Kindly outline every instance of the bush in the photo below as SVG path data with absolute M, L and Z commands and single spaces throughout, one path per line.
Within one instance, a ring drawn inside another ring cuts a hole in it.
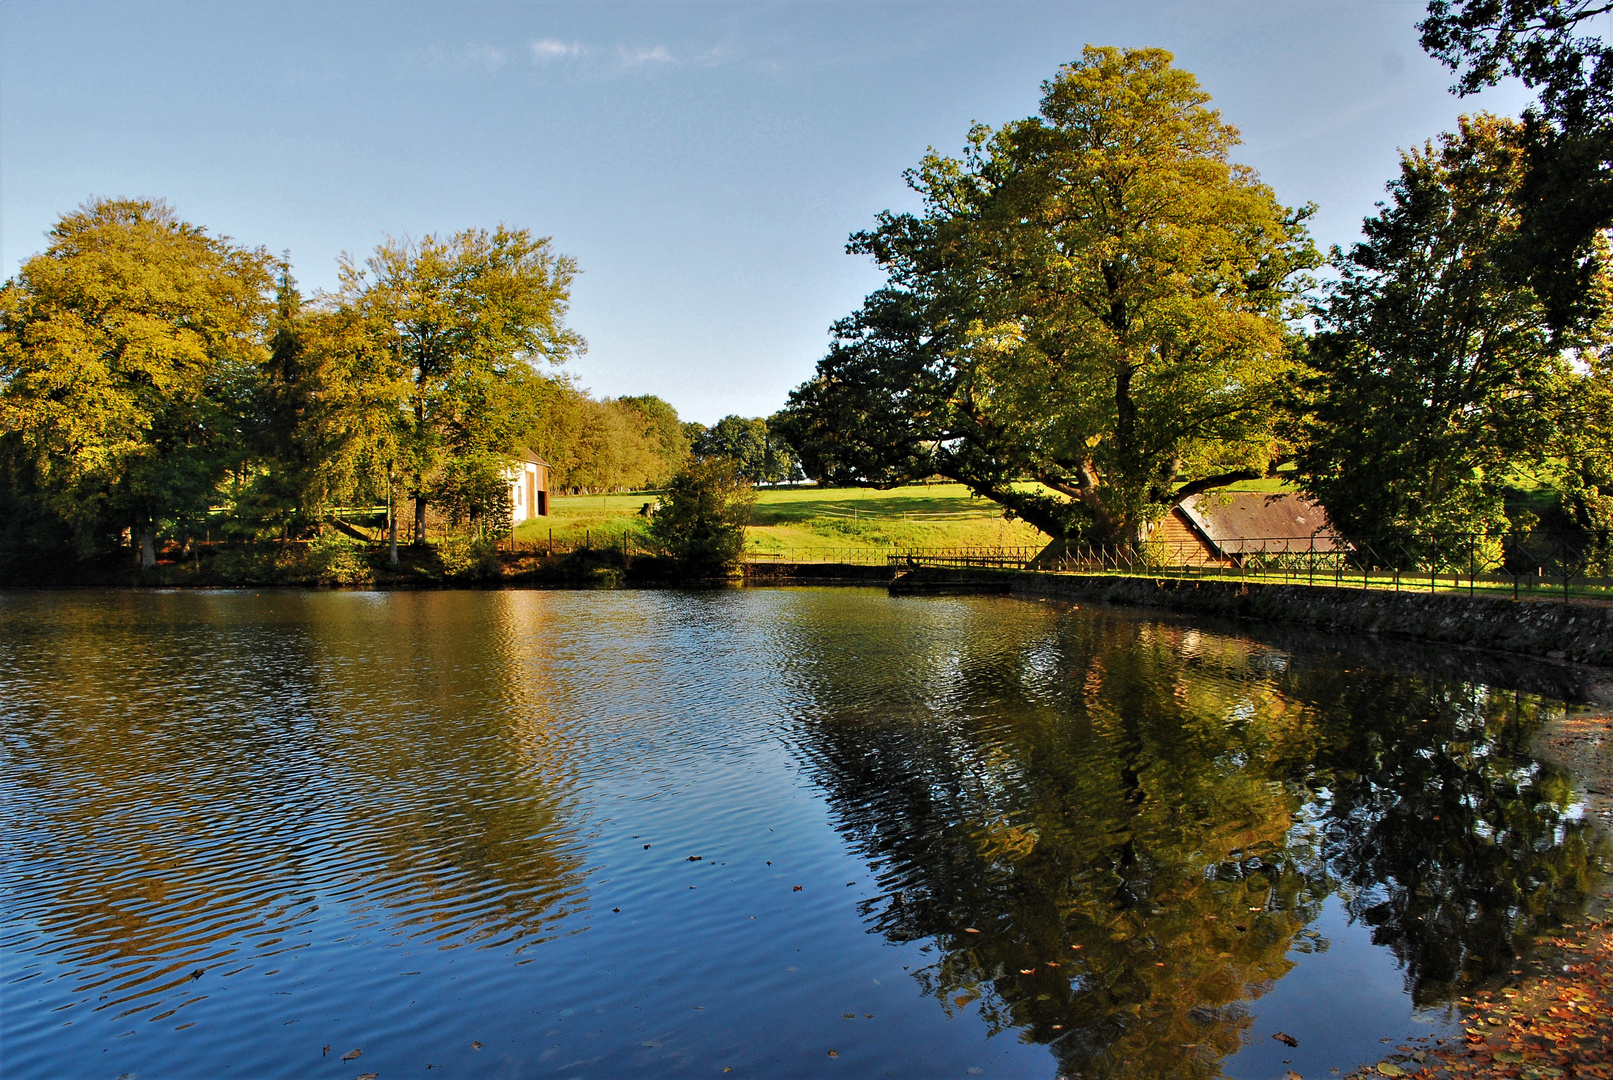
M 494 543 L 487 540 L 480 540 L 458 535 L 451 535 L 433 546 L 444 577 L 448 580 L 459 582 L 470 582 L 492 580 L 501 574 Z
M 739 476 L 736 463 L 723 457 L 691 464 L 675 476 L 668 487 L 649 529 L 652 540 L 676 561 L 681 574 L 700 577 L 729 576 L 736 571 L 745 548 L 745 531 L 757 496 L 751 484 Z
M 320 584 L 341 585 L 359 585 L 372 583 L 374 575 L 368 560 L 368 545 L 333 531 L 327 531 L 314 539 L 301 561 L 302 565 L 285 568 L 299 583 L 309 581 Z

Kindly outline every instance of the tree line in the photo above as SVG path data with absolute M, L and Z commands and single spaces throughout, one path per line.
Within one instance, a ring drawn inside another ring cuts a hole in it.
M 91 555 L 132 544 L 150 566 L 159 541 L 308 537 L 341 508 L 388 505 L 389 537 L 425 542 L 428 507 L 437 521 L 482 532 L 508 525 L 507 469 L 525 448 L 549 461 L 554 491 L 591 492 L 665 486 L 692 458 L 733 457 L 746 480 L 788 479 L 794 461 L 761 421 L 729 416 L 709 430 L 682 421 L 669 403 L 651 395 L 596 399 L 564 366 L 587 346 L 565 321 L 576 262 L 523 228 L 472 229 L 444 237 L 384 241 L 367 260 L 342 259 L 336 291 L 304 297 L 285 258 L 247 247 L 188 222 L 160 200 L 100 199 L 61 217 L 46 246 L 0 289 L 0 547 Z
M 1453 535 L 1527 528 L 1526 514 L 1509 517 L 1502 491 L 1518 481 L 1550 486 L 1566 515 L 1604 538 L 1613 522 L 1613 364 L 1607 228 L 1613 224 L 1613 185 L 1593 170 L 1564 178 L 1560 156 L 1587 153 L 1613 165 L 1613 62 L 1599 44 L 1561 36 L 1561 3 L 1433 3 L 1424 37 L 1476 87 L 1505 68 L 1547 86 L 1540 109 L 1515 119 L 1479 114 L 1406 153 L 1358 244 L 1321 254 L 1306 228 L 1314 206 L 1286 207 L 1253 170 L 1231 159 L 1239 134 L 1165 50 L 1090 48 L 1046 82 L 1039 115 L 994 129 L 977 124 L 958 158 L 931 152 L 905 177 L 924 202 L 920 213 L 884 213 L 847 248 L 875 259 L 888 281 L 832 329 L 830 351 L 774 421 L 812 478 L 885 487 L 936 474 L 961 482 L 1062 542 L 1137 543 L 1184 498 L 1280 471 L 1321 502 L 1346 535 L 1390 542 L 1413 556 L 1437 554 Z M 1595 63 L 1537 66 L 1541 39 Z M 1584 76 L 1594 89 L 1577 97 L 1550 87 Z

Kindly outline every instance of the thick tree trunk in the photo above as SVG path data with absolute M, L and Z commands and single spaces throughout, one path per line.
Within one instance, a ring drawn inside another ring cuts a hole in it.
M 154 568 L 156 560 L 153 529 L 148 525 L 142 527 L 139 531 L 139 549 L 140 569 L 145 570 Z
M 422 495 L 415 495 L 414 500 L 414 533 L 413 544 L 418 547 L 424 547 L 426 543 L 426 498 Z

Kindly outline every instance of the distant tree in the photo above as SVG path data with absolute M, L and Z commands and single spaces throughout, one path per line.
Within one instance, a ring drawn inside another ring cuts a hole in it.
M 553 251 L 550 238 L 534 238 L 527 230 L 498 227 L 495 231 L 469 229 L 442 240 L 429 235 L 416 242 L 386 241 L 363 266 L 345 260 L 341 269 L 341 303 L 357 314 L 373 343 L 407 381 L 407 393 L 397 405 L 402 417 L 399 445 L 409 494 L 414 500 L 414 542 L 424 543 L 427 502 L 434 497 L 466 505 L 478 504 L 492 488 L 485 480 L 497 463 L 511 461 L 517 440 L 532 427 L 541 394 L 533 365 L 543 360 L 558 365 L 586 347 L 581 337 L 563 325 L 576 261 Z
M 153 565 L 158 530 L 199 537 L 222 481 L 243 453 L 248 416 L 242 415 L 265 357 L 263 343 L 271 311 L 272 261 L 263 250 L 249 250 L 183 221 L 161 200 L 108 199 L 92 201 L 57 221 L 45 252 L 30 258 L 0 292 L 0 438 L 14 496 L 24 495 L 37 536 L 55 531 L 82 555 L 106 548 L 125 526 L 138 544 L 142 566 Z
M 883 213 L 875 230 L 853 235 L 849 250 L 870 255 L 889 273 L 889 284 L 832 329 L 832 346 L 814 378 L 795 391 L 779 423 L 811 474 L 835 482 L 886 485 L 939 473 L 962 482 L 1056 538 L 1078 536 L 1105 542 L 1135 542 L 1173 505 L 1198 492 L 1266 473 L 1273 462 L 1278 389 L 1293 369 L 1298 296 L 1317 257 L 1303 224 L 1310 210 L 1290 211 L 1253 172 L 1228 158 L 1238 139 L 1190 73 L 1176 69 L 1164 50 L 1089 49 L 1045 84 L 1040 114 L 996 130 L 976 126 L 961 160 L 930 153 L 907 180 L 925 201 L 922 215 Z
M 1507 524 L 1500 485 L 1515 464 L 1542 457 L 1551 443 L 1563 392 L 1572 377 L 1553 340 L 1548 310 L 1531 288 L 1508 272 L 1502 254 L 1521 223 L 1511 198 L 1525 169 L 1512 121 L 1481 115 L 1463 120 L 1458 133 L 1403 156 L 1400 178 L 1389 185 L 1389 200 L 1362 226 L 1366 239 L 1346 254 L 1334 248 L 1335 278 L 1317 312 L 1319 328 L 1310 348 L 1307 413 L 1296 434 L 1299 483 L 1326 507 L 1333 524 L 1352 537 L 1386 539 L 1416 558 L 1438 554 L 1469 530 L 1503 531 Z
M 744 553 L 745 531 L 757 496 L 751 484 L 740 474 L 734 462 L 726 458 L 712 458 L 691 463 L 670 481 L 650 528 L 651 538 L 676 560 L 684 572 L 694 576 L 721 576 L 733 573 Z
M 646 486 L 654 487 L 663 484 L 683 467 L 690 455 L 690 443 L 684 432 L 685 425 L 681 423 L 674 407 L 662 399 L 653 395 L 617 398 L 617 404 L 642 416 L 643 434 L 652 441 L 660 461 L 660 470 L 652 476 L 646 476 Z
M 748 419 L 729 414 L 709 429 L 704 429 L 693 447 L 694 454 L 701 459 L 725 458 L 734 462 L 741 476 L 753 483 L 778 483 L 794 479 L 798 471 L 793 451 L 786 441 L 771 434 L 767 420 L 760 418 Z
M 1606 250 L 1597 240 L 1613 223 L 1613 49 L 1593 30 L 1593 20 L 1611 10 L 1605 0 L 1433 0 L 1420 27 L 1424 49 L 1459 73 L 1454 91 L 1465 96 L 1512 76 L 1538 93 L 1538 102 L 1524 113 L 1523 122 L 1511 135 L 1523 152 L 1518 188 L 1514 195 L 1519 217 L 1505 248 L 1503 264 L 1516 278 L 1529 283 L 1546 308 L 1555 330 L 1583 329 L 1597 318 L 1605 296 L 1594 283 L 1607 269 Z

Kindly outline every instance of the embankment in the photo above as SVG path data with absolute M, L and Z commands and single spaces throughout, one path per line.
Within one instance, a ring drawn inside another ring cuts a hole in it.
M 994 592 L 1180 611 L 1273 624 L 1314 627 L 1502 651 L 1613 668 L 1613 606 L 1473 597 L 1455 593 L 1433 594 L 1296 585 L 1074 575 L 983 569 L 917 568 L 894 575 L 889 567 L 801 566 L 773 566 L 747 571 L 747 581 L 754 584 L 804 584 L 834 581 L 888 582 L 894 594 Z

